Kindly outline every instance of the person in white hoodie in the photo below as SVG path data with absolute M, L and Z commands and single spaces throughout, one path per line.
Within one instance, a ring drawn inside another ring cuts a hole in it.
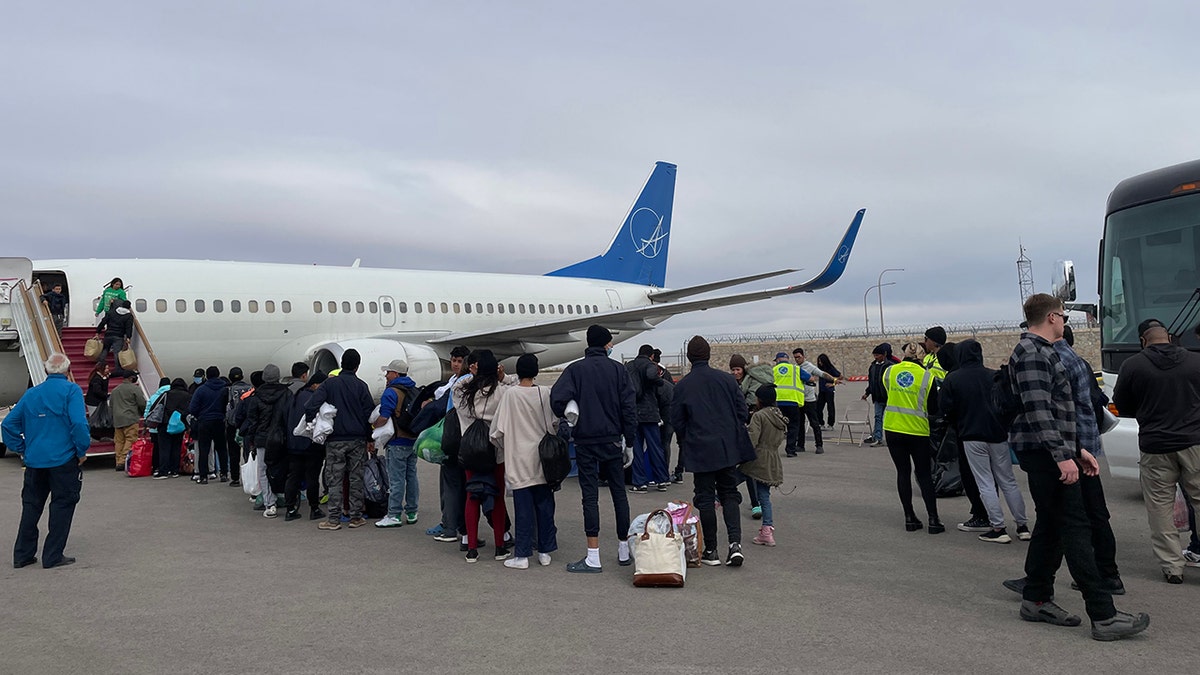
M 805 402 L 801 409 L 798 442 L 798 451 L 804 452 L 805 436 L 804 425 L 806 418 L 812 428 L 815 445 L 815 454 L 823 454 L 823 440 L 818 402 L 818 378 L 837 384 L 840 379 L 820 369 L 813 363 L 806 360 L 803 349 L 798 347 L 793 350 L 794 360 L 798 367 L 809 374 L 811 378 L 805 385 Z
M 515 556 L 503 563 L 507 568 L 527 570 L 532 553 L 535 527 L 537 534 L 538 563 L 543 566 L 551 565 L 551 553 L 557 549 L 556 532 L 554 521 L 555 504 L 553 492 L 544 475 L 539 452 L 539 445 L 546 434 L 555 434 L 556 425 L 550 402 L 550 388 L 534 384 L 539 366 L 537 357 L 531 353 L 519 357 L 516 367 L 519 383 L 502 398 L 491 428 L 490 438 L 503 457 L 505 483 L 512 490 L 515 515 Z

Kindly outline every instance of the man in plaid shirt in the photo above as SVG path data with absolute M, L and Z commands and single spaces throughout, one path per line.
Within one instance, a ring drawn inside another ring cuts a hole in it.
M 1046 294 L 1035 294 L 1023 305 L 1028 328 L 1010 356 L 1008 367 L 1012 385 L 1021 402 L 1022 411 L 1014 421 L 1009 439 L 1026 473 L 1037 516 L 1025 563 L 1026 579 L 1020 616 L 1026 621 L 1040 621 L 1063 626 L 1079 626 L 1082 620 L 1054 603 L 1054 577 L 1064 556 L 1085 600 L 1094 640 L 1117 640 L 1144 631 L 1150 621 L 1147 614 L 1134 615 L 1115 610 L 1111 592 L 1098 571 L 1092 541 L 1092 530 L 1079 481 L 1081 469 L 1087 476 L 1097 476 L 1100 468 L 1090 450 L 1078 448 L 1076 436 L 1076 404 L 1070 375 L 1053 345 L 1063 338 L 1066 315 L 1061 300 Z

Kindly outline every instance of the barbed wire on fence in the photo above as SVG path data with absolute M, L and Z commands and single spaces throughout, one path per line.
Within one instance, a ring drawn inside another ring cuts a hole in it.
M 875 329 L 870 330 L 853 328 L 819 329 L 804 331 L 783 331 L 732 333 L 720 334 L 707 337 L 709 343 L 722 344 L 731 344 L 789 342 L 840 339 L 899 337 L 923 335 L 929 324 L 907 324 L 909 325 L 888 326 L 883 334 Z M 1020 320 L 999 320 L 993 321 L 967 322 L 943 325 L 948 335 L 973 335 L 1002 332 L 1021 332 Z

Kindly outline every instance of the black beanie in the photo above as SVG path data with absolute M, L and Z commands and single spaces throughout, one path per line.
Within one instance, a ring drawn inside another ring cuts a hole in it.
M 159 383 L 159 387 L 170 386 L 171 384 L 171 379 L 167 377 L 161 377 Z
M 518 358 L 516 366 L 516 372 L 519 378 L 524 379 L 531 379 L 537 377 L 539 370 L 539 363 L 535 354 L 525 354 Z
M 263 376 L 263 372 L 260 370 L 256 371 L 253 371 L 250 376 L 251 385 L 256 388 L 262 386 L 264 382 Z
M 777 397 L 775 385 L 771 384 L 761 385 L 756 391 L 755 395 L 763 406 L 772 406 L 776 404 Z
M 701 336 L 696 335 L 688 341 L 686 352 L 686 356 L 690 362 L 709 361 L 711 354 L 711 349 L 709 343 Z
M 947 340 L 947 334 L 944 328 L 940 326 L 934 326 L 925 331 L 924 336 L 940 346 L 946 344 Z
M 882 343 L 873 348 L 872 354 L 877 354 L 886 356 L 891 354 L 892 350 L 890 344 L 886 343 Z
M 306 388 L 321 384 L 327 380 L 328 376 L 325 372 L 318 370 L 317 372 L 311 375 L 305 383 Z
M 220 378 L 220 369 L 216 366 L 211 366 L 206 369 L 205 374 L 206 379 L 216 379 Z
M 594 324 L 587 328 L 587 343 L 588 347 L 604 347 L 613 341 L 612 335 L 610 331 L 602 326 Z
M 243 370 L 239 367 L 234 366 L 230 369 L 228 377 L 231 382 L 235 382 L 240 381 L 244 378 Z
M 729 365 L 729 369 L 738 368 L 746 369 L 747 365 L 746 359 L 741 354 L 733 354 L 730 358 Z

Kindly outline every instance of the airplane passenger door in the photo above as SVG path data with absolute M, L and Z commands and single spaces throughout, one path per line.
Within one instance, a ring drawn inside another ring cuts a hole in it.
M 396 318 L 396 309 L 392 296 L 380 296 L 379 301 L 379 318 L 382 327 L 390 328 L 395 326 Z
M 622 308 L 620 296 L 615 290 L 607 289 L 606 292 L 608 296 L 611 310 L 619 310 Z

